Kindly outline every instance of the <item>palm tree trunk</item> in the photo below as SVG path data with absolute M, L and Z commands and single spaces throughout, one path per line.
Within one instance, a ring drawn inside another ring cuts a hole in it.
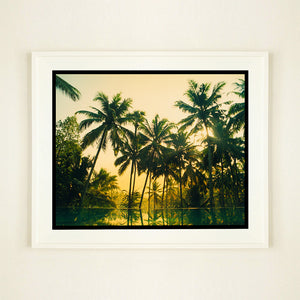
M 209 169 L 209 188 L 210 194 L 209 192 L 210 206 L 212 209 L 214 205 L 213 204 L 213 190 L 212 173 L 212 156 L 210 142 L 209 140 L 208 145 L 209 148 L 208 153 Z
M 183 208 L 181 208 L 181 224 L 183 227 Z
M 182 174 L 181 167 L 180 165 L 179 172 L 179 177 L 180 191 L 181 208 L 183 208 L 183 204 L 182 193 L 182 176 L 181 172 Z
M 106 131 L 104 131 L 102 135 L 98 150 L 97 151 L 96 155 L 93 162 L 90 172 L 88 176 L 88 178 L 85 185 L 84 191 L 81 197 L 80 206 L 82 206 L 84 199 L 85 198 L 89 183 L 91 176 L 94 170 L 95 165 L 97 160 L 102 147 L 102 145 L 106 135 Z
M 235 202 L 235 205 L 237 208 L 238 204 L 238 198 L 236 186 L 236 182 L 234 174 L 233 168 L 230 162 L 230 168 L 233 184 L 233 190 Z
M 143 222 L 143 218 L 141 208 L 139 211 L 140 213 L 141 225 L 144 226 Z
M 133 182 L 132 189 L 132 200 L 134 196 L 135 183 L 136 179 L 136 177 L 137 170 L 136 166 L 137 168 L 136 163 L 135 161 L 134 168 Z
M 148 169 L 147 173 L 144 186 L 142 192 L 141 198 L 139 206 L 139 209 L 141 209 L 141 207 L 143 199 L 144 194 L 146 187 L 149 174 L 150 171 Z
M 211 147 L 210 138 L 208 132 L 207 126 L 205 125 L 207 135 L 208 149 L 208 155 L 209 173 L 209 195 L 210 207 L 212 210 L 214 206 L 213 199 L 213 190 L 212 173 L 212 158 Z
M 149 174 L 150 174 L 150 170 L 148 169 L 146 178 L 142 193 L 140 202 L 139 207 L 140 209 L 142 204 L 144 194 L 146 187 L 147 182 Z M 153 160 L 154 154 L 153 152 L 152 154 L 151 161 Z
M 149 190 L 148 205 L 148 211 L 150 211 L 150 204 L 151 190 L 151 173 L 150 171 L 149 185 Z
M 133 171 L 133 167 L 134 169 L 133 164 L 134 164 L 132 160 L 131 168 L 130 179 L 129 187 L 128 200 L 128 208 L 131 208 L 131 191 L 132 183 Z
M 162 198 L 162 209 L 164 206 L 164 196 L 165 190 L 166 176 L 164 175 L 163 187 Z
M 240 184 L 239 177 L 239 173 L 237 165 L 236 158 L 234 158 L 234 168 L 235 170 L 236 184 L 238 199 L 239 203 L 240 201 L 239 195 L 240 193 L 239 194 L 240 190 Z
M 132 200 L 134 196 L 135 181 L 136 179 L 136 161 L 134 161 L 134 175 L 132 189 Z M 138 126 L 135 126 L 134 140 L 136 140 L 137 132 L 137 130 Z
M 225 207 L 224 202 L 224 184 L 223 169 L 224 168 L 223 165 L 223 159 L 221 155 L 221 183 L 220 194 L 220 198 L 221 206 L 224 208 Z
M 166 184 L 165 199 L 165 207 L 168 208 L 168 196 L 167 198 L 168 194 L 168 177 L 169 177 L 167 174 L 166 179 Z

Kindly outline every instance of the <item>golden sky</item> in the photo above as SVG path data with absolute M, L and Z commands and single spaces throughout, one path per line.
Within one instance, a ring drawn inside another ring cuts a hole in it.
M 56 120 L 63 120 L 69 116 L 73 116 L 78 110 L 90 110 L 89 106 L 97 106 L 97 102 L 92 101 L 98 92 L 102 92 L 108 96 L 111 101 L 112 96 L 120 92 L 122 93 L 122 98 L 131 98 L 133 101 L 132 106 L 132 110 L 141 110 L 146 112 L 146 117 L 150 122 L 157 113 L 162 118 L 166 118 L 172 122 L 177 122 L 187 115 L 174 106 L 176 100 L 188 100 L 184 94 L 188 87 L 188 81 L 191 79 L 201 83 L 211 83 L 213 85 L 221 81 L 226 81 L 220 102 L 222 102 L 230 100 L 240 102 L 237 96 L 229 93 L 234 89 L 233 83 L 240 79 L 244 79 L 244 75 L 234 74 L 131 74 L 63 74 L 59 76 L 75 87 L 82 93 L 79 101 L 75 102 L 57 90 L 56 95 Z M 105 152 L 101 151 L 96 164 L 95 170 L 98 171 L 102 167 L 114 175 L 118 175 L 118 170 L 114 165 L 115 157 L 109 143 Z M 121 189 L 128 190 L 129 182 L 129 167 L 126 172 L 118 178 L 118 183 Z M 94 158 L 97 146 L 90 146 L 84 151 L 84 155 L 89 155 Z M 141 192 L 145 176 L 146 175 L 142 175 L 136 184 L 136 189 Z M 78 123 L 85 117 L 81 115 L 77 115 Z M 84 134 L 89 131 L 81 133 Z

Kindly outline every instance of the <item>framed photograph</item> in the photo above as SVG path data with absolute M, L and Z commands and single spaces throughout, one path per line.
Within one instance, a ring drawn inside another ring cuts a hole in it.
M 32 54 L 32 240 L 32 247 L 75 248 L 229 248 L 268 247 L 268 54 L 264 52 L 37 52 Z

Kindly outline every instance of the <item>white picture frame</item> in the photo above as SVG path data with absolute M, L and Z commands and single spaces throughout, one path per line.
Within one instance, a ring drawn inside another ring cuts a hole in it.
M 268 53 L 264 52 L 161 52 L 32 52 L 32 248 L 190 248 L 267 248 L 269 244 L 268 195 Z M 225 70 L 248 70 L 249 77 L 248 136 L 249 145 L 248 150 L 248 195 L 249 225 L 247 229 L 150 229 L 143 229 L 59 230 L 52 230 L 52 78 L 52 70 Z

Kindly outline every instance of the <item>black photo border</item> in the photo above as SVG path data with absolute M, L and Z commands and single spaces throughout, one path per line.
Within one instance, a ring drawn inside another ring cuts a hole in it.
M 248 182 L 249 175 L 248 162 L 249 158 L 248 153 L 248 132 L 249 128 L 248 123 L 248 112 L 249 74 L 249 70 L 53 70 L 52 73 L 52 147 L 52 230 L 105 230 L 122 229 L 126 230 L 131 229 L 147 230 L 156 229 L 249 229 L 249 208 L 248 201 L 249 197 Z M 242 225 L 172 225 L 154 225 L 150 226 L 148 225 L 118 226 L 114 225 L 106 226 L 66 226 L 56 225 L 56 190 L 55 186 L 56 180 L 56 160 L 55 155 L 56 133 L 56 89 L 55 82 L 58 74 L 155 74 L 159 75 L 162 74 L 219 74 L 219 75 L 226 74 L 243 74 L 245 77 L 245 178 L 244 182 L 245 188 L 245 223 Z

